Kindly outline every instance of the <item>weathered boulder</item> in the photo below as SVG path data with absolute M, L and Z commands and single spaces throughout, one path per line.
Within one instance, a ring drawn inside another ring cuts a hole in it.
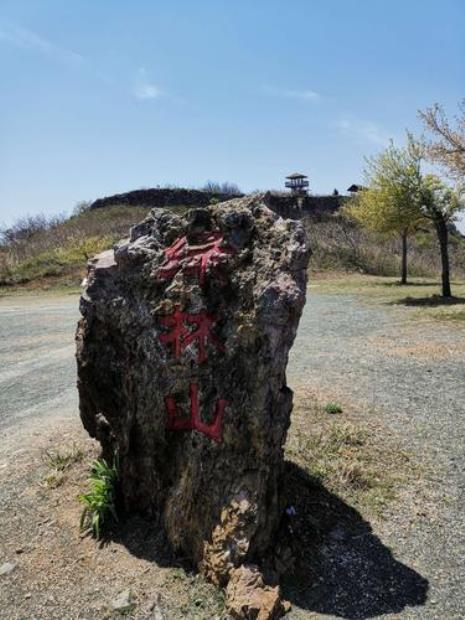
M 281 515 L 278 483 L 292 404 L 292 392 L 286 385 L 285 367 L 305 300 L 307 266 L 309 254 L 304 230 L 299 222 L 282 219 L 264 205 L 262 196 L 252 196 L 190 211 L 183 219 L 163 209 L 154 209 L 148 218 L 131 229 L 130 238 L 92 260 L 80 305 L 82 315 L 77 332 L 78 382 L 81 418 L 87 431 L 101 442 L 104 456 L 111 460 L 116 451 L 119 456 L 121 496 L 127 511 L 140 511 L 161 522 L 174 548 L 184 552 L 216 583 L 226 585 L 234 569 L 246 562 L 257 562 L 270 545 Z

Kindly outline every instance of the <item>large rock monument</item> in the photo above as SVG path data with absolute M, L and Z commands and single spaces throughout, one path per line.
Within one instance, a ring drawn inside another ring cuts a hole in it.
M 111 460 L 116 452 L 119 457 L 121 497 L 127 511 L 139 511 L 162 524 L 174 549 L 184 552 L 211 581 L 225 587 L 230 580 L 236 590 L 243 566 L 256 565 L 269 549 L 282 514 L 279 486 L 285 440 L 292 406 L 292 392 L 286 385 L 285 367 L 305 300 L 307 266 L 309 254 L 304 229 L 299 222 L 283 219 L 267 208 L 259 194 L 189 211 L 183 218 L 165 209 L 154 209 L 144 221 L 131 229 L 130 238 L 92 260 L 80 304 L 82 316 L 77 329 L 78 382 L 81 418 L 87 431 L 101 443 L 104 457 Z

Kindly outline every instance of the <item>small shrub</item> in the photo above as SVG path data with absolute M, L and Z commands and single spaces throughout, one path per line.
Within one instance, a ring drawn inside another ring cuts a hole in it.
M 81 462 L 84 456 L 84 452 L 78 446 L 74 445 L 64 451 L 56 450 L 45 450 L 45 461 L 48 467 L 54 470 L 62 472 L 66 470 L 75 463 Z
M 90 211 L 91 201 L 79 201 L 75 206 L 73 210 L 72 215 L 77 216 L 84 214 Z
M 370 471 L 363 462 L 354 461 L 354 462 L 343 463 L 338 472 L 342 485 L 346 486 L 348 485 L 360 490 L 368 490 L 371 486 L 370 477 L 371 473 Z
M 326 413 L 331 414 L 338 414 L 343 412 L 341 405 L 335 402 L 329 402 L 325 405 L 324 409 Z
M 204 191 L 213 193 L 229 195 L 233 196 L 241 194 L 241 191 L 237 184 L 230 182 L 219 182 L 208 180 L 201 189 Z
M 117 521 L 115 501 L 115 488 L 118 477 L 117 463 L 116 457 L 114 463 L 111 467 L 104 459 L 97 459 L 92 462 L 89 482 L 90 488 L 89 492 L 79 495 L 79 501 L 85 505 L 81 515 L 80 526 L 81 531 L 88 532 L 92 534 L 97 539 L 101 538 L 103 529 L 108 520 L 112 518 Z
M 73 465 L 82 461 L 84 454 L 83 450 L 74 444 L 70 447 L 62 450 L 46 450 L 43 459 L 46 465 L 50 470 L 45 476 L 40 486 L 50 489 L 54 489 L 60 486 L 65 482 L 67 470 Z

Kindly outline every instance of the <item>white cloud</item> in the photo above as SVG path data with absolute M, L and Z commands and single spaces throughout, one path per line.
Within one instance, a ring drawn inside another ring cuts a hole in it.
M 141 100 L 148 99 L 155 99 L 164 94 L 160 88 L 149 79 L 148 73 L 145 68 L 140 68 L 137 73 L 136 79 L 134 84 L 133 93 L 136 98 Z
M 321 95 L 317 92 L 309 89 L 298 90 L 286 89 L 282 89 L 271 87 L 266 87 L 262 90 L 267 94 L 271 96 L 294 99 L 306 101 L 310 102 L 315 102 L 321 99 Z
M 38 52 L 64 62 L 75 64 L 81 64 L 85 59 L 79 54 L 59 46 L 47 39 L 32 31 L 15 24 L 9 23 L 4 23 L 0 25 L 0 40 L 16 47 Z
M 344 135 L 355 140 L 365 142 L 369 142 L 378 146 L 387 146 L 391 138 L 384 130 L 375 123 L 370 121 L 366 121 L 342 119 L 332 123 L 332 127 Z

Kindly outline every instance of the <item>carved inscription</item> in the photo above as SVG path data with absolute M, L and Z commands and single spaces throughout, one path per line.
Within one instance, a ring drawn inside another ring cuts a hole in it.
M 217 231 L 203 233 L 197 236 L 197 244 L 190 244 L 185 236 L 178 239 L 164 251 L 164 262 L 155 274 L 156 278 L 161 281 L 171 281 L 180 271 L 184 277 L 196 279 L 203 289 L 209 276 L 221 283 L 225 283 L 225 275 L 221 269 L 228 261 L 234 250 L 225 243 L 222 234 Z M 215 348 L 222 350 L 222 346 L 213 329 L 218 319 L 205 310 L 195 313 L 183 312 L 177 304 L 172 314 L 160 317 L 160 323 L 166 330 L 160 334 L 160 341 L 167 346 L 170 353 L 175 359 L 179 359 L 187 348 L 194 344 L 197 350 L 196 363 L 200 366 L 207 361 L 209 345 L 213 344 Z M 218 442 L 222 442 L 222 424 L 227 401 L 221 397 L 216 402 L 213 422 L 209 424 L 202 421 L 199 402 L 199 387 L 196 381 L 189 383 L 189 393 L 190 407 L 188 416 L 178 405 L 174 395 L 166 395 L 165 400 L 167 415 L 167 430 L 197 430 Z
M 201 287 L 205 285 L 208 271 L 217 280 L 221 282 L 225 280 L 220 268 L 228 262 L 229 256 L 235 252 L 232 248 L 224 244 L 224 240 L 221 232 L 208 232 L 200 235 L 196 245 L 189 244 L 186 237 L 179 238 L 169 247 L 164 250 L 165 258 L 164 262 L 158 270 L 156 274 L 157 279 L 164 281 L 170 281 L 180 270 L 185 276 L 197 278 Z
M 225 409 L 228 403 L 225 399 L 218 399 L 216 403 L 214 417 L 213 421 L 209 424 L 202 421 L 200 414 L 199 399 L 199 389 L 197 383 L 191 382 L 189 388 L 190 409 L 188 416 L 179 408 L 173 395 L 170 395 L 165 398 L 165 402 L 168 415 L 166 428 L 170 430 L 197 430 L 219 443 L 222 441 L 222 425 Z

